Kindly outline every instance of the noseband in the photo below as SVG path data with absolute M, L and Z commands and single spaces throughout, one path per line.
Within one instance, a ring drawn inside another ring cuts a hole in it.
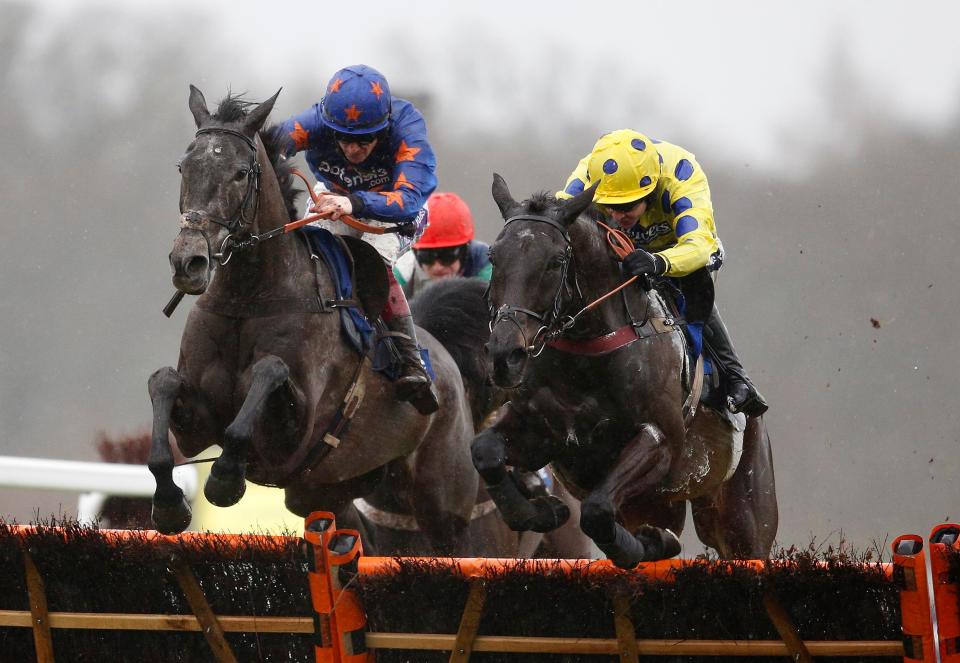
M 254 141 L 241 132 L 232 129 L 216 127 L 207 127 L 197 131 L 195 137 L 205 134 L 219 133 L 232 135 L 241 139 L 253 151 L 253 159 L 247 174 L 247 189 L 236 213 L 231 219 L 225 220 L 206 215 L 194 210 L 181 212 L 188 225 L 182 225 L 183 228 L 190 228 L 190 224 L 198 221 L 204 217 L 226 229 L 228 233 L 224 240 L 218 253 L 211 253 L 211 257 L 219 261 L 221 265 L 227 264 L 232 256 L 234 250 L 245 248 L 247 243 L 255 243 L 259 239 L 239 241 L 234 239 L 236 233 L 255 218 L 259 209 L 260 195 L 259 187 L 260 183 L 261 167 L 257 157 L 257 149 Z M 246 216 L 246 211 L 253 202 L 253 216 L 249 220 Z
M 550 308 L 542 314 L 526 308 L 504 304 L 493 313 L 489 328 L 491 332 L 496 325 L 505 320 L 510 322 L 518 328 L 524 340 L 524 347 L 529 356 L 536 357 L 542 352 L 549 337 L 563 333 L 572 323 L 565 321 L 559 324 L 564 290 L 568 287 L 567 280 L 570 266 L 573 258 L 572 245 L 566 229 L 561 223 L 550 217 L 538 215 L 521 214 L 508 218 L 505 222 L 505 226 L 515 221 L 531 221 L 546 224 L 559 232 L 566 243 L 566 248 L 563 260 L 560 283 Z M 537 320 L 542 325 L 529 342 L 517 315 L 522 314 Z

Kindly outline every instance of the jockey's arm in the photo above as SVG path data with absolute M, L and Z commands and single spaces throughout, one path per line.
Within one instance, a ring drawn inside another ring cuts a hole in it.
M 692 176 L 682 181 L 675 180 L 668 185 L 670 192 L 670 206 L 673 216 L 671 222 L 677 243 L 673 246 L 657 253 L 668 262 L 667 275 L 677 277 L 687 275 L 707 265 L 711 257 L 719 247 L 714 221 L 713 208 L 708 183 L 704 172 L 691 156 L 694 167 Z
M 590 154 L 582 158 L 575 169 L 567 179 L 563 190 L 556 192 L 555 197 L 559 199 L 568 199 L 584 190 L 587 179 L 588 166 Z
M 278 131 L 286 135 L 289 140 L 284 147 L 284 153 L 288 158 L 299 152 L 315 147 L 314 142 L 321 135 L 322 124 L 319 104 L 315 104 L 304 111 L 285 120 L 279 125 Z
M 703 220 L 706 215 L 698 214 L 696 210 L 691 210 L 674 220 L 674 228 L 679 237 L 676 245 L 656 253 L 667 260 L 668 267 L 665 275 L 676 277 L 685 276 L 707 265 L 712 255 L 719 247 L 716 236 Z
M 396 223 L 404 223 L 413 220 L 437 186 L 435 155 L 427 139 L 426 127 L 422 115 L 413 107 L 408 105 L 399 112 L 392 130 L 396 138 L 392 139 L 397 146 L 394 158 L 392 181 L 381 191 L 355 191 L 350 196 L 355 215 L 370 219 Z

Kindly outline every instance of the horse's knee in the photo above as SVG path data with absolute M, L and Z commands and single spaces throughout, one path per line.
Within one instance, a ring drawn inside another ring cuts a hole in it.
M 252 373 L 255 379 L 260 379 L 275 384 L 279 384 L 288 379 L 290 374 L 290 370 L 286 363 L 280 358 L 274 355 L 267 355 L 256 362 L 252 368 Z
M 173 395 L 177 393 L 182 384 L 182 379 L 175 369 L 169 366 L 158 369 L 148 378 L 148 392 L 152 401 L 160 397 Z
M 586 535 L 595 541 L 611 541 L 615 534 L 616 521 L 613 507 L 608 499 L 595 498 L 591 496 L 584 500 L 581 505 L 580 528 Z
M 471 454 L 474 466 L 486 483 L 491 484 L 498 484 L 506 477 L 505 462 L 505 448 L 503 438 L 497 433 L 488 429 L 476 437 L 471 445 Z

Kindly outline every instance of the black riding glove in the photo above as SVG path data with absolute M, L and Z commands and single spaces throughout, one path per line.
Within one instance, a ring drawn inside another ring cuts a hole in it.
M 395 224 L 395 230 L 398 235 L 408 238 L 413 238 L 416 234 L 417 227 L 415 222 L 406 222 L 402 223 Z
M 624 274 L 628 276 L 657 275 L 663 274 L 667 271 L 668 267 L 667 261 L 662 256 L 648 252 L 642 249 L 636 249 L 624 257 L 622 261 L 622 269 Z

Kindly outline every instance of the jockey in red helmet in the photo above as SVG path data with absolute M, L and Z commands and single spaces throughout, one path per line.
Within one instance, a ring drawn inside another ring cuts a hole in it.
M 693 154 L 679 146 L 652 139 L 636 131 L 624 129 L 605 134 L 597 141 L 591 153 L 582 159 L 557 197 L 568 198 L 599 181 L 593 200 L 613 223 L 630 236 L 639 247 L 623 259 L 623 270 L 626 275 L 663 275 L 676 278 L 683 292 L 705 292 L 713 299 L 712 275 L 720 268 L 724 255 L 715 227 L 712 203 L 706 176 Z M 746 374 L 715 304 L 705 321 L 687 321 L 702 324 L 705 344 L 725 375 L 730 410 L 758 417 L 768 409 L 767 403 Z
M 341 223 L 325 221 L 318 224 L 336 233 L 358 236 L 375 247 L 384 259 L 390 284 L 388 305 L 382 316 L 391 331 L 399 333 L 394 339 L 403 357 L 403 370 L 397 381 L 397 396 L 412 403 L 423 415 L 437 411 L 438 403 L 420 355 L 415 328 L 404 292 L 393 276 L 392 266 L 424 229 L 426 215 L 424 203 L 436 187 L 436 164 L 422 114 L 408 101 L 391 95 L 388 83 L 381 73 L 366 65 L 353 65 L 337 71 L 327 84 L 323 99 L 304 111 L 287 119 L 281 127 L 291 140 L 288 156 L 304 150 L 306 161 L 317 181 L 315 188 L 321 200 L 310 210 L 327 214 L 333 221 L 346 214 L 389 228 L 390 232 L 383 234 L 362 233 Z
M 472 214 L 466 202 L 455 193 L 437 192 L 432 195 L 427 203 L 428 223 L 423 235 L 413 245 L 413 252 L 402 257 L 394 267 L 394 273 L 408 297 L 413 297 L 432 281 L 453 276 L 477 277 L 489 282 L 492 269 L 488 258 L 489 246 L 485 242 L 474 240 L 474 228 Z

